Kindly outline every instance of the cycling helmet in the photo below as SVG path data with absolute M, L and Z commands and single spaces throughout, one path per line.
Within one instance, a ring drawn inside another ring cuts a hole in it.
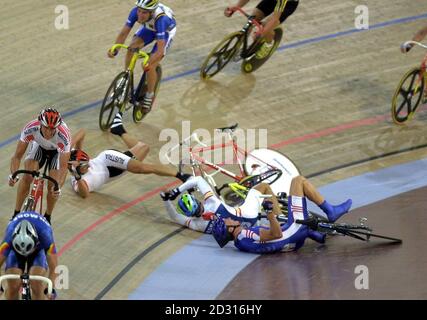
M 183 194 L 178 201 L 177 206 L 177 210 L 179 213 L 189 217 L 193 216 L 197 216 L 197 217 L 201 216 L 201 211 L 202 207 L 200 202 L 193 196 L 189 194 Z
M 218 218 L 213 221 L 212 230 L 212 234 L 220 247 L 223 248 L 227 243 L 233 239 L 233 236 L 228 232 L 228 228 L 224 221 L 225 220 L 220 217 L 216 217 Z
M 70 161 L 79 161 L 81 166 L 87 165 L 90 159 L 89 155 L 85 152 L 83 150 L 77 149 L 73 149 L 70 154 L 69 162 Z
M 156 9 L 157 9 L 158 5 L 159 5 L 159 1 L 157 0 L 137 0 L 135 4 L 136 4 L 136 6 L 140 8 L 145 10 L 152 11 Z
M 36 231 L 34 227 L 30 222 L 26 220 L 21 220 L 23 221 L 19 222 L 15 228 L 12 238 L 12 246 L 16 252 L 23 256 L 27 256 L 31 254 L 35 250 L 38 240 L 38 236 Z
M 53 129 L 57 128 L 62 122 L 62 119 L 60 114 L 55 108 L 49 107 L 42 110 L 41 111 L 38 117 L 38 119 L 41 123 L 44 126 Z

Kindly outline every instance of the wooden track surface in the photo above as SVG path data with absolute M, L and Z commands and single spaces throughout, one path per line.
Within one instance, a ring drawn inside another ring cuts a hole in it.
M 209 82 L 202 82 L 196 70 L 208 53 L 225 35 L 242 27 L 245 20 L 238 16 L 228 19 L 222 15 L 223 8 L 230 2 L 205 0 L 164 1 L 173 8 L 177 17 L 178 29 L 172 48 L 163 63 L 164 80 L 152 112 L 142 124 L 134 125 L 129 115 L 125 116 L 126 129 L 152 147 L 147 161 L 156 163 L 162 143 L 158 136 L 164 127 L 181 131 L 181 121 L 191 120 L 192 129 L 204 128 L 208 130 L 238 122 L 241 128 L 268 128 L 268 144 L 287 154 L 299 167 L 304 176 L 361 160 L 367 160 L 360 164 L 320 175 L 312 180 L 317 186 L 368 171 L 426 157 L 426 149 L 420 149 L 374 160 L 368 159 L 427 143 L 426 111 L 421 110 L 407 126 L 393 125 L 390 115 L 391 98 L 400 79 L 407 70 L 420 62 L 425 52 L 417 48 L 407 55 L 400 54 L 399 43 L 411 38 L 417 29 L 426 24 L 426 19 L 398 23 L 337 37 L 336 33 L 354 29 L 354 9 L 361 1 L 337 0 L 302 0 L 295 14 L 286 22 L 283 45 L 332 34 L 331 38 L 276 52 L 269 61 L 254 74 L 241 75 L 239 64 L 231 64 Z M 0 14 L 1 68 L 0 79 L 1 127 L 0 170 L 4 183 L 0 185 L 0 200 L 3 207 L 0 226 L 4 228 L 13 211 L 16 190 L 6 185 L 10 159 L 15 149 L 15 142 L 5 143 L 19 134 L 24 124 L 34 118 L 44 104 L 55 104 L 65 116 L 65 121 L 73 132 L 82 127 L 87 129 L 86 150 L 93 156 L 107 148 L 126 149 L 118 139 L 98 129 L 99 104 L 94 107 L 88 106 L 101 100 L 110 82 L 123 66 L 123 53 L 113 60 L 107 58 L 106 53 L 126 19 L 133 1 L 68 1 L 70 30 L 57 31 L 54 27 L 56 0 L 36 1 L 37 5 L 29 7 L 25 2 L 3 0 Z M 68 181 L 52 218 L 59 249 L 64 248 L 59 261 L 70 269 L 70 289 L 61 294 L 61 298 L 94 299 L 129 262 L 157 241 L 180 227 L 170 222 L 158 195 L 150 196 L 149 192 L 175 180 L 154 176 L 128 175 L 107 185 L 100 192 L 83 201 L 73 194 Z M 102 297 L 109 299 L 124 299 L 165 259 L 199 234 L 186 230 L 152 250 Z M 427 2 L 402 0 L 363 1 L 369 8 L 371 25 L 427 13 Z M 69 242 L 91 225 L 114 210 L 118 213 L 72 243 Z M 66 115 L 86 105 L 88 110 Z M 296 137 L 306 137 L 300 143 Z

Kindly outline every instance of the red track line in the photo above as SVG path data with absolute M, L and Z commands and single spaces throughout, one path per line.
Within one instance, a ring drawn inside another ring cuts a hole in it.
M 375 124 L 381 122 L 390 117 L 389 113 L 372 117 L 354 121 L 340 125 L 304 135 L 279 142 L 270 146 L 269 148 L 278 149 L 286 145 L 299 143 L 304 141 L 321 137 L 358 127 Z M 178 181 L 173 182 L 155 189 L 144 194 L 140 197 L 112 211 L 96 221 L 74 237 L 62 247 L 58 254 L 59 257 L 79 240 L 98 226 L 114 217 L 122 213 L 129 208 L 137 204 L 154 196 L 164 190 L 169 189 L 179 183 Z
M 179 184 L 179 181 L 176 181 L 152 190 L 144 194 L 140 197 L 132 201 L 125 204 L 109 213 L 96 221 L 88 227 L 74 237 L 64 245 L 58 253 L 58 256 L 60 256 L 71 247 L 78 241 L 83 237 L 94 229 L 101 224 L 122 213 L 129 208 L 139 203 L 140 202 L 159 194 L 160 192 L 173 187 L 174 186 Z

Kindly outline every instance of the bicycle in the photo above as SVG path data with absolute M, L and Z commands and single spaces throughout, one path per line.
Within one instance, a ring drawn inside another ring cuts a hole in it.
M 33 211 L 36 212 L 37 204 L 39 204 L 39 213 L 42 213 L 43 200 L 44 180 L 51 181 L 54 185 L 54 190 L 57 191 L 59 190 L 59 185 L 57 181 L 53 178 L 47 175 L 47 171 L 48 165 L 44 165 L 44 170 L 41 175 L 39 171 L 23 170 L 19 170 L 15 171 L 12 175 L 12 179 L 14 179 L 20 174 L 30 174 L 33 178 L 33 180 L 30 193 L 23 205 L 21 212 Z
M 149 54 L 139 49 L 131 49 L 127 46 L 122 44 L 116 44 L 111 47 L 110 51 L 113 52 L 120 48 L 133 51 L 133 55 L 127 69 L 121 72 L 114 78 L 107 91 L 103 100 L 99 116 L 99 126 L 102 131 L 109 130 L 115 115 L 119 111 L 123 113 L 130 109 L 133 106 L 132 118 L 135 123 L 141 122 L 150 111 L 143 111 L 135 106 L 136 102 L 141 100 L 147 90 L 147 79 L 146 74 L 144 71 L 136 89 L 134 87 L 134 71 L 137 60 L 142 58 L 142 66 L 144 67 L 148 62 L 149 58 Z M 162 70 L 159 64 L 156 69 L 157 75 L 157 80 L 155 86 L 153 102 L 158 92 L 162 75 Z
M 263 28 L 262 24 L 257 21 L 254 16 L 251 16 L 239 7 L 235 7 L 231 10 L 239 12 L 249 19 L 240 31 L 234 32 L 226 36 L 209 54 L 201 66 L 200 74 L 201 78 L 205 80 L 211 78 L 224 68 L 233 58 L 236 62 L 243 60 L 241 70 L 246 73 L 250 73 L 256 70 L 264 64 L 271 56 L 277 48 L 283 36 L 283 30 L 278 26 L 274 31 L 274 43 L 271 52 L 265 57 L 261 59 L 257 59 L 255 55 L 256 53 L 263 43 L 263 40 L 259 38 L 251 43 L 249 43 L 250 35 L 253 27 L 256 27 L 258 36 L 262 32 Z
M 166 153 L 166 158 L 170 164 L 176 164 L 171 160 L 170 155 L 178 148 L 185 147 L 188 152 L 188 158 L 179 160 L 179 169 L 182 173 L 184 165 L 189 165 L 194 176 L 200 175 L 205 179 L 220 198 L 224 201 L 232 205 L 236 205 L 243 202 L 249 189 L 262 182 L 269 183 L 275 195 L 282 192 L 288 193 L 292 178 L 299 175 L 299 171 L 293 162 L 284 155 L 276 151 L 268 149 L 255 149 L 249 152 L 239 147 L 237 143 L 236 138 L 232 135 L 238 126 L 237 123 L 228 127 L 217 128 L 218 131 L 227 135 L 228 142 L 217 145 L 207 145 L 201 142 L 196 132 L 184 139 L 181 143 L 168 149 Z M 233 156 L 233 160 L 236 160 L 239 170 L 239 174 L 236 174 L 224 168 L 222 163 L 216 164 L 199 156 L 199 153 L 212 150 L 219 148 L 223 149 L 228 146 L 232 146 Z M 224 184 L 219 187 L 213 176 L 220 173 L 232 179 L 233 182 Z M 216 170 L 210 175 L 207 170 Z M 192 146 L 195 141 L 196 145 Z
M 53 286 L 52 281 L 48 278 L 43 276 L 35 275 L 29 275 L 27 271 L 27 264 L 26 262 L 24 271 L 22 275 L 16 274 L 7 274 L 0 277 L 0 288 L 2 288 L 2 282 L 8 280 L 21 280 L 21 300 L 32 300 L 31 289 L 31 281 L 39 281 L 44 282 L 47 286 L 47 295 L 51 295 L 53 291 Z
M 403 240 L 396 238 L 390 237 L 372 233 L 373 230 L 369 227 L 365 225 L 367 218 L 359 218 L 359 225 L 356 225 L 344 223 L 335 223 L 325 222 L 315 216 L 312 216 L 307 219 L 303 220 L 295 220 L 296 223 L 300 224 L 305 225 L 311 229 L 317 231 L 331 235 L 338 235 L 347 236 L 363 241 L 369 242 L 371 238 L 379 238 L 391 241 L 392 243 L 401 244 Z
M 397 124 L 402 124 L 411 119 L 418 107 L 421 101 L 425 102 L 427 97 L 425 95 L 425 85 L 427 78 L 426 68 L 427 60 L 427 53 L 423 59 L 420 66 L 410 69 L 401 79 L 392 99 L 392 103 L 391 112 L 393 121 Z M 407 41 L 402 45 L 412 44 L 420 46 L 427 49 L 427 45 L 422 44 L 414 41 Z

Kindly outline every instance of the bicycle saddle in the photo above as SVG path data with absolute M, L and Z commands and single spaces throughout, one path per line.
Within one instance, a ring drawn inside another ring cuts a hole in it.
M 218 130 L 222 132 L 226 131 L 228 130 L 233 131 L 238 127 L 238 123 L 234 123 L 236 124 L 226 127 L 216 128 L 216 130 Z

